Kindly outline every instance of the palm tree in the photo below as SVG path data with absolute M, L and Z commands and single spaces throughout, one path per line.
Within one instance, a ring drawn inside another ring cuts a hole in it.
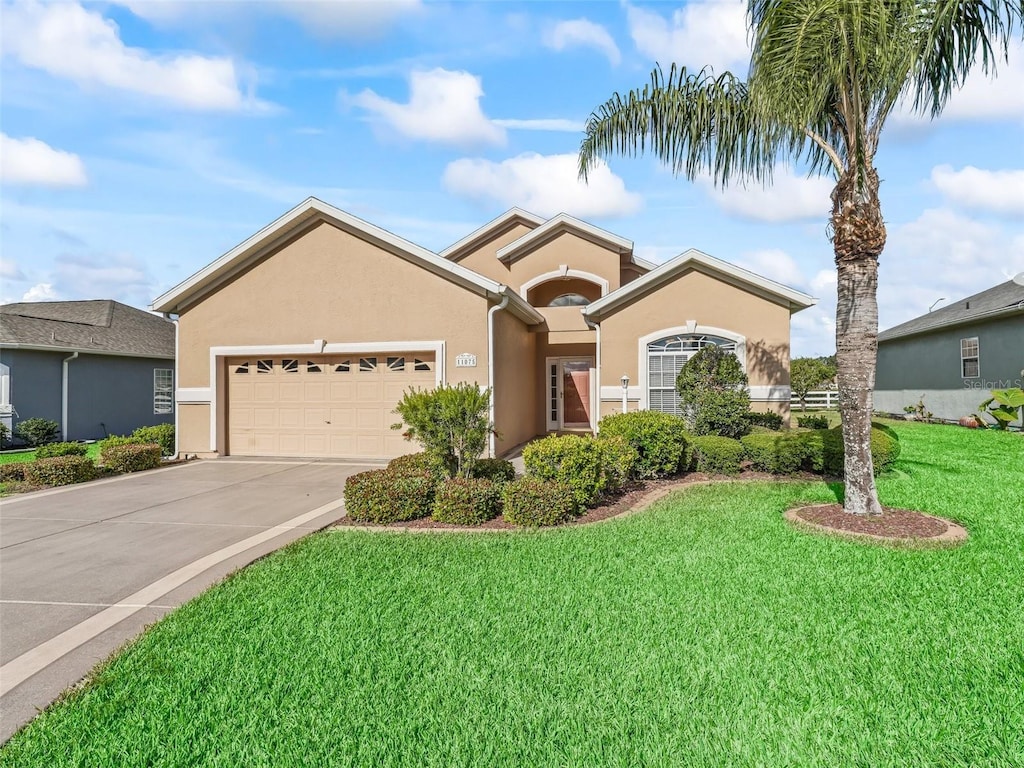
M 905 99 L 918 111 L 937 116 L 976 63 L 993 74 L 997 59 L 1005 59 L 1024 17 L 1023 0 L 750 0 L 748 14 L 753 51 L 746 82 L 727 72 L 717 76 L 708 69 L 693 73 L 673 65 L 667 77 L 659 67 L 645 87 L 614 96 L 590 115 L 579 154 L 580 175 L 584 178 L 599 158 L 650 152 L 689 180 L 705 174 L 723 186 L 734 180 L 768 181 L 779 158 L 805 163 L 812 173 L 829 173 L 835 178 L 830 225 L 838 282 L 836 321 L 837 374 L 845 456 L 845 512 L 880 515 L 870 450 L 870 428 L 877 347 L 877 267 L 886 239 L 874 159 L 886 119 Z

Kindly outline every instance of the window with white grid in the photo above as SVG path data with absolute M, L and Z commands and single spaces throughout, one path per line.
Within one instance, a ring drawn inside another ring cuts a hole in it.
M 682 415 L 675 384 L 678 374 L 687 360 L 703 347 L 710 345 L 715 345 L 732 352 L 736 353 L 736 342 L 720 337 L 703 334 L 689 334 L 666 337 L 650 343 L 647 347 L 648 365 L 648 409 L 678 415 Z
M 960 343 L 961 347 L 961 366 L 963 378 L 976 378 L 980 376 L 980 349 L 978 337 L 962 338 Z
M 153 383 L 154 399 L 153 414 L 168 414 L 173 413 L 173 369 L 154 369 Z

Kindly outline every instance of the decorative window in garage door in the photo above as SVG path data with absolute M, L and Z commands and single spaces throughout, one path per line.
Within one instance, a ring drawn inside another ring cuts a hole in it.
M 351 360 L 344 360 L 334 366 L 334 372 L 339 373 L 346 373 L 350 372 L 351 368 Z
M 365 358 L 360 358 L 359 365 L 359 372 L 374 372 L 377 368 L 377 357 L 367 357 Z
M 428 371 L 432 370 L 431 362 L 419 359 L 414 359 L 414 370 L 419 372 L 422 371 Z
M 311 361 L 307 361 L 306 366 L 306 373 L 321 373 L 322 370 L 320 365 Z
M 234 371 L 235 374 L 249 374 L 249 362 L 244 362 L 236 367 Z
M 261 359 L 257 361 L 257 365 L 256 370 L 258 374 L 268 374 L 273 372 L 273 359 Z
M 281 361 L 282 371 L 286 373 L 298 373 L 298 359 L 285 359 Z
M 405 357 L 387 357 L 387 366 L 390 371 L 397 372 L 404 372 L 405 368 Z

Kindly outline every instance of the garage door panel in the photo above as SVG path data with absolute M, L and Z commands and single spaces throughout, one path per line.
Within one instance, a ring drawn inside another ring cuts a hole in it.
M 419 451 L 419 444 L 404 440 L 401 433 L 389 427 L 400 418 L 392 411 L 407 389 L 434 387 L 436 363 L 431 353 L 392 353 L 354 356 L 316 356 L 301 359 L 275 358 L 228 359 L 227 363 L 228 389 L 228 452 L 236 455 L 329 456 L 360 458 L 386 458 Z

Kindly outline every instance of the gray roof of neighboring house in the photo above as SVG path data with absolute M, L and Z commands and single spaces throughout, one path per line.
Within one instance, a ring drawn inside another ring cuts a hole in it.
M 174 359 L 175 329 L 173 323 L 159 316 L 110 300 L 13 303 L 0 306 L 0 344 L 9 347 L 47 348 L 101 354 L 125 355 Z
M 1019 312 L 1024 312 L 1024 285 L 1011 280 L 981 292 L 956 301 L 941 308 L 886 330 L 879 334 L 878 340 L 881 342 L 949 327 L 953 327 Z

